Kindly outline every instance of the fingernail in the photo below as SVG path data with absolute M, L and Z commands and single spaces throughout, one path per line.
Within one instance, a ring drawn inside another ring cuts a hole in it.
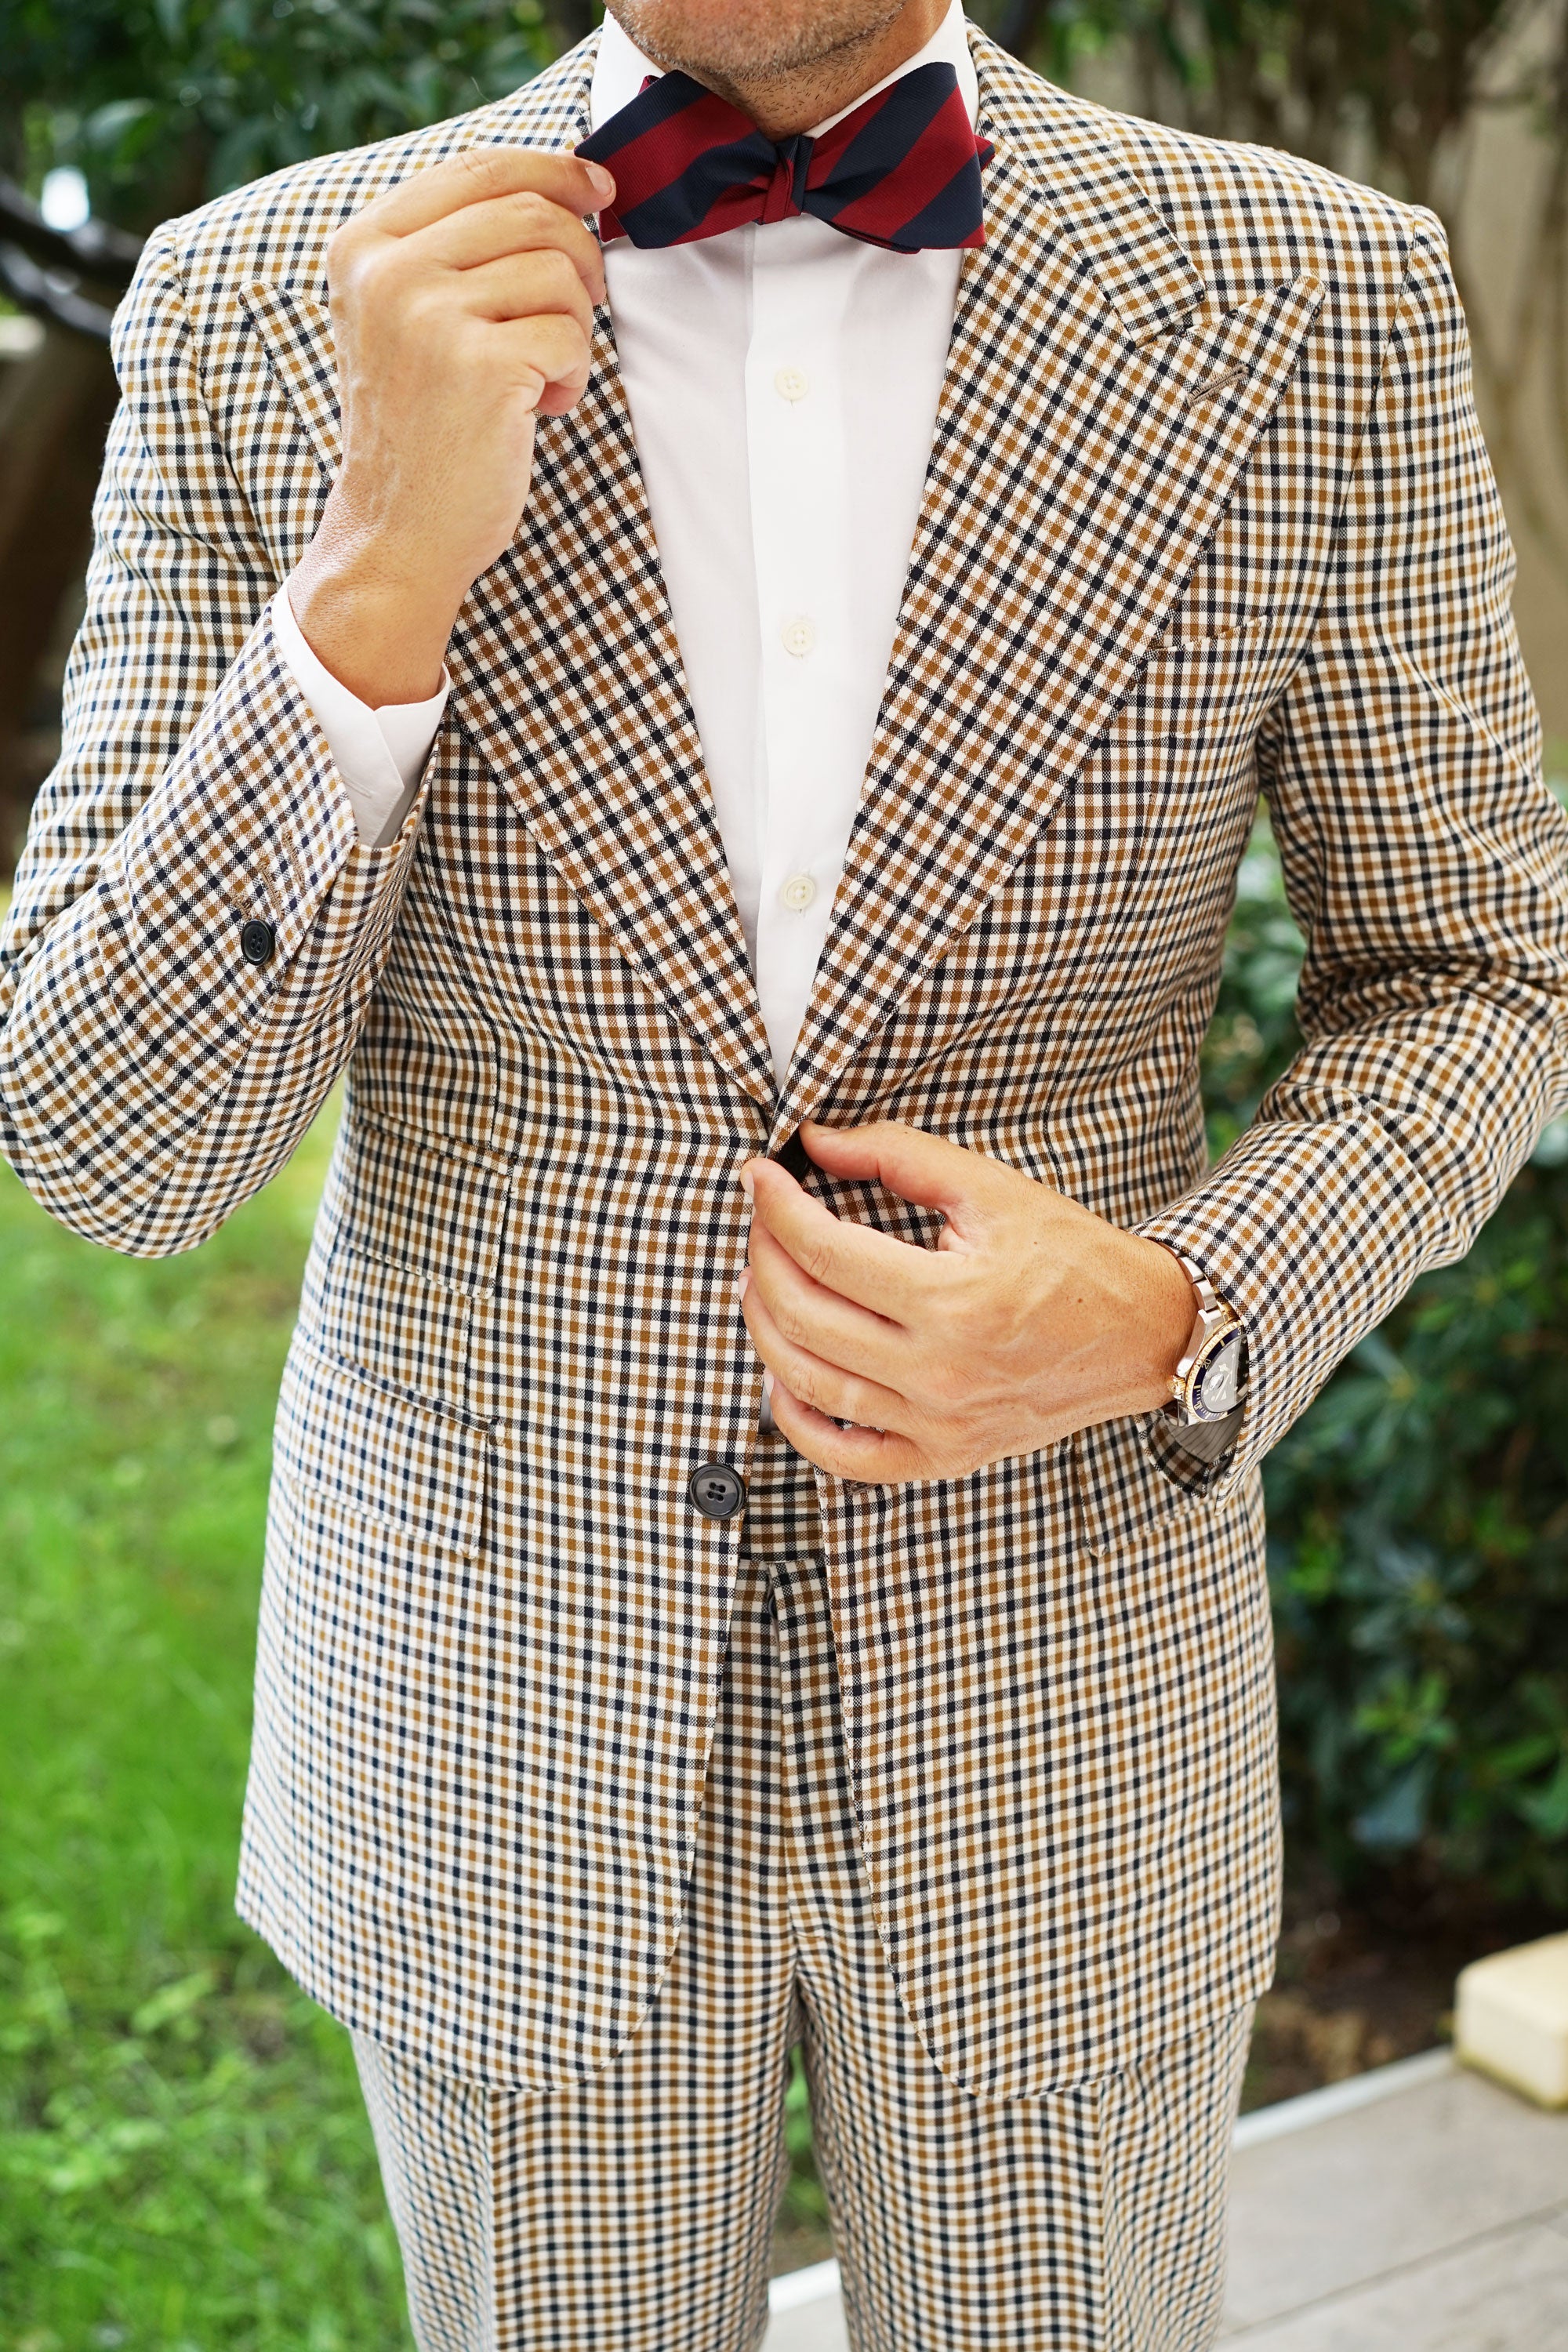
M 751 1271 L 749 1267 L 742 1269 L 738 1278 L 737 1287 L 740 1297 L 743 1299 L 747 1293 L 751 1281 Z
M 749 1163 L 742 1168 L 741 1174 L 741 1182 L 744 1192 L 749 1200 L 754 1198 L 754 1181 L 752 1167 Z
M 584 166 L 591 184 L 598 194 L 607 202 L 616 195 L 616 183 L 612 174 L 598 163 L 586 160 Z
M 774 1389 L 774 1377 L 771 1371 L 764 1370 L 763 1381 L 763 1390 L 764 1397 L 771 1401 Z

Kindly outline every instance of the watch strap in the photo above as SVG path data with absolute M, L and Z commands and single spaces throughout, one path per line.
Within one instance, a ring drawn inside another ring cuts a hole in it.
M 1198 1304 L 1192 1336 L 1173 1378 L 1172 1397 L 1163 1410 L 1168 1417 L 1183 1429 L 1195 1431 L 1225 1425 L 1215 1417 L 1202 1414 L 1197 1408 L 1197 1385 L 1215 1340 L 1241 1329 L 1240 1319 L 1219 1297 L 1206 1274 L 1177 1250 L 1170 1249 L 1192 1285 Z M 1226 1423 L 1239 1417 L 1240 1402 L 1224 1418 Z

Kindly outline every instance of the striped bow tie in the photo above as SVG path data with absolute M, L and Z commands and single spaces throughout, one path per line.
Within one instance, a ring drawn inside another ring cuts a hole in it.
M 672 71 L 646 84 L 637 97 L 599 127 L 575 152 L 611 169 L 618 184 L 616 208 L 599 215 L 604 241 L 625 236 L 638 247 L 661 247 L 701 240 L 742 225 L 807 214 L 858 239 L 907 254 L 929 247 L 975 247 L 984 244 L 981 167 L 993 150 L 974 133 L 952 66 L 932 61 L 889 84 L 816 139 L 802 133 L 774 143 L 742 113 L 683 73 Z

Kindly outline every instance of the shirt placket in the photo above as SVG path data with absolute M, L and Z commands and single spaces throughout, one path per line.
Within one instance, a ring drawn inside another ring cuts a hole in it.
M 852 549 L 847 543 L 845 406 L 839 375 L 844 309 L 851 276 L 814 223 L 780 223 L 755 236 L 746 380 L 748 449 L 761 644 L 761 761 L 757 816 L 761 884 L 757 927 L 757 967 L 777 1076 L 783 1081 L 822 950 L 857 797 L 856 781 L 837 774 L 846 755 L 842 719 L 849 687 Z

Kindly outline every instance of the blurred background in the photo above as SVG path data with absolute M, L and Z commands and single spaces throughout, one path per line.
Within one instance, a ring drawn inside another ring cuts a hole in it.
M 163 1265 L 119 1261 L 55 1229 L 0 1170 L 0 2352 L 127 2346 L 178 2352 L 383 2352 L 407 2342 L 396 2261 L 346 2042 L 231 1915 L 272 1405 L 331 1132 L 327 1119 L 284 1177 L 201 1251 Z M 1258 2017 L 1247 2103 L 1270 2102 L 1443 2041 L 1458 1965 L 1568 1919 L 1568 1122 L 1551 1129 L 1466 1264 L 1430 1277 L 1345 1367 L 1267 1465 L 1290 1878 L 1278 1982 Z M 587 0 L 0 0 L 0 888 L 58 740 L 59 674 L 79 614 L 92 493 L 114 393 L 107 321 L 152 224 L 284 163 L 456 112 L 514 86 L 592 25 Z M 1473 333 L 1480 409 L 1521 556 L 1518 621 L 1547 725 L 1549 773 L 1568 799 L 1568 5 L 1559 0 L 1005 0 L 972 13 L 1050 77 L 1131 111 L 1290 149 L 1437 210 L 1447 225 Z M 1223 1148 L 1289 1052 L 1299 946 L 1263 821 L 1245 866 L 1205 1074 L 1214 1139 Z M 789 2103 L 794 2175 L 779 2228 L 780 2265 L 811 2261 L 827 2243 L 801 2085 Z

